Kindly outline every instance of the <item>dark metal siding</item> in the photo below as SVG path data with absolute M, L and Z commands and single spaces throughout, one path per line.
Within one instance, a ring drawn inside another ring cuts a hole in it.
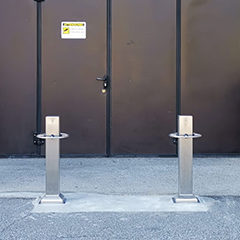
M 1 2 L 0 13 L 0 27 L 1 31 L 0 46 L 1 51 L 0 58 L 0 154 L 33 154 L 37 148 L 33 145 L 32 134 L 35 129 L 35 108 L 36 76 L 36 19 L 35 2 L 32 0 L 9 0 Z
M 112 154 L 164 154 L 175 153 L 175 147 L 168 136 L 169 133 L 175 130 L 176 99 L 175 94 L 175 57 L 176 53 L 175 48 L 175 33 L 176 29 L 175 24 L 175 1 L 163 0 L 120 0 L 113 0 L 113 34 L 112 43 L 113 51 L 112 62 L 113 66 L 112 73 Z
M 107 50 L 107 0 L 47 0 L 42 2 L 43 20 L 43 42 L 42 51 L 43 55 L 42 90 L 42 122 L 46 115 L 59 115 L 61 119 L 61 130 L 70 134 L 70 138 L 63 142 L 62 152 L 69 154 L 105 154 L 106 150 L 113 154 L 175 154 L 175 148 L 167 134 L 176 130 L 176 103 L 176 0 L 112 0 L 112 12 L 108 12 L 108 18 L 112 15 L 112 36 L 108 35 L 108 44 L 112 46 L 112 56 Z M 202 138 L 196 141 L 195 153 L 240 153 L 239 137 L 240 133 L 240 93 L 240 0 L 182 0 L 182 69 L 181 80 L 182 114 L 193 114 L 195 131 L 204 134 Z M 36 148 L 33 144 L 32 134 L 36 127 L 36 24 L 36 2 L 32 0 L 9 0 L 1 2 L 0 15 L 1 36 L 0 46 L 0 155 L 29 154 L 36 154 Z M 60 23 L 64 21 L 87 21 L 87 40 L 62 40 L 60 36 Z M 97 82 L 95 77 L 100 77 L 107 73 L 112 73 L 112 92 L 108 104 L 111 104 L 111 115 L 106 116 L 106 95 L 101 94 L 102 82 Z M 106 131 L 106 123 L 111 123 L 111 131 Z M 106 67 L 107 55 L 109 61 L 111 57 L 112 70 L 109 62 Z M 111 144 L 111 150 L 106 146 L 106 142 Z M 107 139 L 106 132 L 111 134 L 111 138 Z M 111 29 L 109 25 L 108 33 Z
M 195 151 L 197 153 L 240 153 L 240 146 L 239 142 L 240 130 L 239 124 L 240 120 L 240 0 L 204 0 L 199 1 L 191 0 L 182 0 L 182 7 L 182 106 L 183 114 L 194 114 L 194 119 L 195 131 L 202 133 L 203 137 L 197 141 Z

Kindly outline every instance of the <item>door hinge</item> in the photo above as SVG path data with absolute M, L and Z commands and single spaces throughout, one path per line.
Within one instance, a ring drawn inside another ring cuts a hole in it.
M 33 144 L 39 146 L 44 145 L 45 144 L 45 140 L 43 139 L 41 139 L 37 138 L 38 133 L 34 132 L 33 135 Z

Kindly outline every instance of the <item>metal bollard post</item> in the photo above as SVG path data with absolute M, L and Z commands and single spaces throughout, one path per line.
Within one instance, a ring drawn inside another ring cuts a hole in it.
M 188 116 L 178 115 L 178 133 L 173 133 L 168 136 L 178 139 L 178 196 L 173 198 L 174 203 L 187 202 L 199 202 L 198 198 L 194 196 L 193 191 L 193 182 L 192 169 L 193 147 L 193 138 L 198 138 L 202 136 L 201 135 L 193 132 L 193 116 Z
M 46 153 L 46 192 L 44 196 L 40 199 L 39 203 L 65 203 L 66 199 L 64 198 L 63 194 L 60 193 L 60 181 L 59 168 L 60 148 L 59 139 L 63 139 L 68 137 L 68 134 L 64 133 L 60 133 L 60 121 L 58 116 L 47 116 L 46 119 L 46 133 L 37 135 L 38 138 L 47 140 L 46 141 L 45 151 Z

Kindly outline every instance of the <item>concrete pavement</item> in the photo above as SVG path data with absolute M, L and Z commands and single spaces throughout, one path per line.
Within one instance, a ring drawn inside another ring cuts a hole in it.
M 36 208 L 36 198 L 43 194 L 45 186 L 45 159 L 0 159 L 0 239 L 130 239 L 240 239 L 240 158 L 202 158 L 194 159 L 194 191 L 203 201 L 203 207 L 193 211 L 195 207 L 185 208 L 181 206 L 166 212 L 169 206 L 163 204 L 177 192 L 177 158 L 82 158 L 80 159 L 61 159 L 61 190 L 68 199 L 68 205 L 61 211 L 55 207 L 52 211 Z M 98 209 L 92 208 L 92 211 L 84 211 L 80 208 L 85 206 L 81 200 L 85 198 L 89 200 L 91 195 L 93 203 L 92 207 L 96 207 L 100 203 L 103 208 Z M 126 204 L 126 200 L 133 199 L 135 212 L 126 211 L 127 208 L 117 208 L 122 203 Z M 154 211 L 146 211 L 144 202 L 153 207 Z M 104 206 L 108 206 L 111 211 L 104 211 Z M 137 209 L 142 207 L 142 211 L 137 211 Z M 154 204 L 149 204 L 154 200 Z M 115 201 L 119 204 L 114 205 Z

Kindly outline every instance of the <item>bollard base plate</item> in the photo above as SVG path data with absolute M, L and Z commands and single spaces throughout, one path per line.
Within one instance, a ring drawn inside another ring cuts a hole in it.
M 66 199 L 65 199 L 63 194 L 60 193 L 59 195 L 51 195 L 45 194 L 41 199 L 40 197 L 39 204 L 64 204 L 66 201 Z
M 199 199 L 195 196 L 193 195 L 189 195 L 191 196 L 177 196 L 172 198 L 173 202 L 176 203 L 200 203 Z

